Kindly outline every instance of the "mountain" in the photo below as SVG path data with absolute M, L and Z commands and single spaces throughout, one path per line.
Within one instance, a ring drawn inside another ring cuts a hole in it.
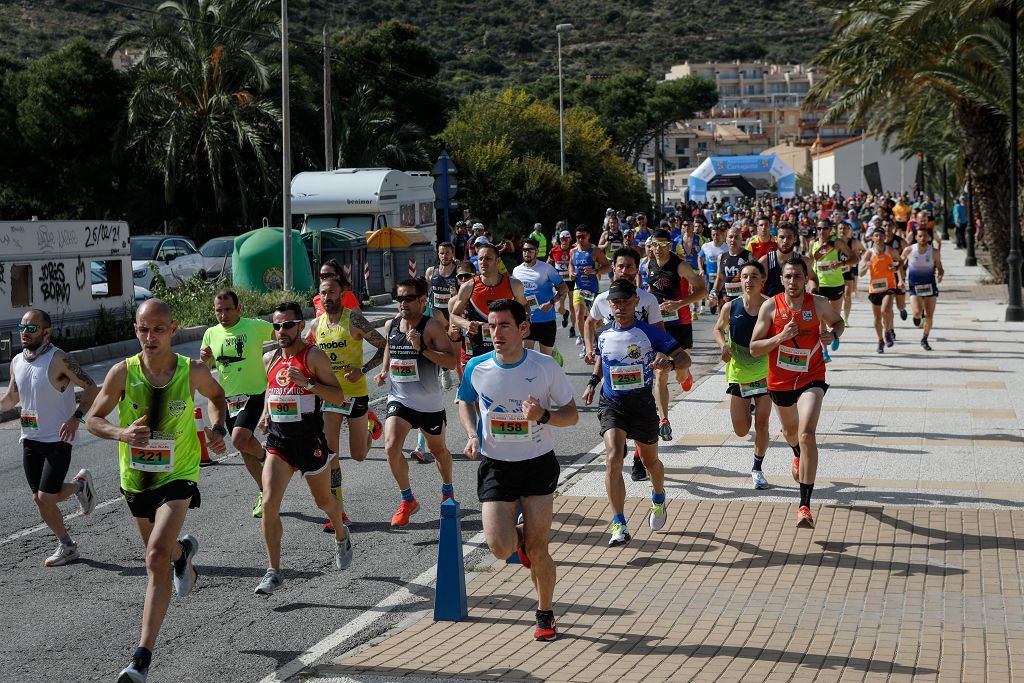
M 674 63 L 757 58 L 774 62 L 802 62 L 813 56 L 829 37 L 827 17 L 806 0 L 539 0 L 343 0 L 288 0 L 292 38 L 317 41 L 325 23 L 332 31 L 371 27 L 384 20 L 395 19 L 420 27 L 422 38 L 433 46 L 443 66 L 443 75 L 457 92 L 525 83 L 557 73 L 555 24 L 572 23 L 576 29 L 563 35 L 563 67 L 567 78 L 599 77 L 627 69 L 638 69 L 660 78 Z M 116 26 L 146 14 L 125 7 L 156 8 L 161 0 L 3 0 L 0 4 L 0 56 L 22 60 L 42 55 L 76 36 L 84 36 L 101 50 Z

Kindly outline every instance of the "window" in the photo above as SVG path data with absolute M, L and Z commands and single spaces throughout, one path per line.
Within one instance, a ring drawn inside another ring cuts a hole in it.
M 122 297 L 123 291 L 122 261 L 117 260 L 110 260 L 106 261 L 91 261 L 90 266 L 92 294 L 93 298 L 110 297 Z
M 31 265 L 14 265 L 11 269 L 11 305 L 14 307 L 24 307 L 31 306 L 33 302 L 32 296 L 33 292 L 32 271 Z

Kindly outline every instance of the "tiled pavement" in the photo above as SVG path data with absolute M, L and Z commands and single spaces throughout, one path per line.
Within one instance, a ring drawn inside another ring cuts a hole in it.
M 627 512 L 635 539 L 623 549 L 607 549 L 608 510 L 603 495 L 603 464 L 589 464 L 557 497 L 552 551 L 560 572 L 555 601 L 561 638 L 543 645 L 531 640 L 533 602 L 528 572 L 499 562 L 471 574 L 469 620 L 455 624 L 422 620 L 317 672 L 318 680 L 475 679 L 578 681 L 739 680 L 1024 680 L 1024 608 L 1022 572 L 1024 477 L 1024 387 L 1023 326 L 1002 323 L 1003 305 L 996 301 L 972 301 L 964 294 L 985 290 L 962 265 L 962 252 L 947 251 L 946 297 L 940 301 L 932 353 L 921 350 L 911 323 L 897 323 L 898 345 L 877 357 L 866 299 L 855 301 L 852 326 L 828 369 L 830 388 L 820 424 L 821 456 L 815 495 L 816 529 L 796 530 L 793 517 L 797 491 L 788 473 L 790 453 L 779 439 L 776 420 L 765 470 L 774 488 L 760 493 L 750 489 L 751 440 L 731 434 L 721 372 L 704 380 L 671 412 L 677 438 L 664 449 L 671 524 L 653 535 L 644 522 L 650 485 L 627 481 Z

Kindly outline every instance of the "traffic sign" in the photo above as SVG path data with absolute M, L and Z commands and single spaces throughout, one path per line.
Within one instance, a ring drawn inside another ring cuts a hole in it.
M 448 175 L 456 175 L 458 170 L 446 152 L 442 152 L 432 168 L 431 175 L 439 177 L 446 171 Z M 448 169 L 444 169 L 446 165 Z
M 448 175 L 447 178 L 448 191 L 447 195 L 450 199 L 456 196 L 458 189 L 457 177 L 453 175 Z M 444 178 L 441 176 L 437 176 L 434 181 L 433 188 L 435 197 L 444 198 Z
M 456 200 L 450 200 L 448 203 L 449 208 L 453 210 L 460 208 L 460 203 Z M 434 203 L 435 209 L 444 209 L 444 204 L 445 204 L 443 199 L 436 199 Z
M 832 185 L 832 190 L 838 192 L 841 188 L 840 184 L 836 183 Z

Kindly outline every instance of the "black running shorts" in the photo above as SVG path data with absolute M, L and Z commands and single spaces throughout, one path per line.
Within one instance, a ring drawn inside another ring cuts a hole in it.
M 246 429 L 251 432 L 255 432 L 264 408 L 265 393 L 261 393 L 256 395 L 250 395 L 245 404 L 245 407 L 233 417 L 229 415 L 226 420 L 227 429 L 229 434 L 237 427 Z
M 881 306 L 885 297 L 890 296 L 895 294 L 895 290 L 890 289 L 884 292 L 873 293 L 869 293 L 868 297 L 871 304 L 875 306 Z
M 678 324 L 665 324 L 665 330 L 678 344 L 682 349 L 687 350 L 691 349 L 693 345 L 693 338 L 692 325 L 680 323 Z
M 817 388 L 821 388 L 823 392 L 827 392 L 829 385 L 823 381 L 815 380 L 795 390 L 785 391 L 775 391 L 769 390 L 769 394 L 774 404 L 780 407 L 790 407 L 796 404 L 800 396 L 809 389 Z
M 814 293 L 824 297 L 831 301 L 835 301 L 843 298 L 845 291 L 845 284 L 833 287 L 820 287 L 814 291 Z
M 178 500 L 190 500 L 189 509 L 199 508 L 201 504 L 201 498 L 197 483 L 189 480 L 175 480 L 159 487 L 140 492 L 128 492 L 121 488 L 121 492 L 125 499 L 134 518 L 147 518 L 151 523 L 155 522 L 155 515 L 158 508 L 166 503 Z
M 268 435 L 266 446 L 267 453 L 280 457 L 304 477 L 311 477 L 319 474 L 329 467 L 331 460 L 337 455 L 329 451 L 324 434 L 320 432 L 308 438 L 291 437 L 284 439 L 276 437 L 272 434 Z
M 555 344 L 557 330 L 556 326 L 556 322 L 554 320 L 545 322 L 531 322 L 529 335 L 525 339 L 534 341 L 543 346 L 549 347 L 553 347 Z
M 409 423 L 412 429 L 420 429 L 429 434 L 435 436 L 441 434 L 446 424 L 446 415 L 445 410 L 430 412 L 422 412 L 411 409 L 400 403 L 390 400 L 387 405 L 386 418 L 397 417 Z
M 602 394 L 598 406 L 598 414 L 601 436 L 610 429 L 619 429 L 625 431 L 627 438 L 648 445 L 657 443 L 659 438 L 659 418 L 655 401 L 652 392 L 639 390 L 626 396 L 609 399 Z
M 478 481 L 478 497 L 481 502 L 514 502 L 523 497 L 551 495 L 557 487 L 560 471 L 560 466 L 553 450 L 543 455 L 523 461 L 503 461 L 481 456 L 477 477 Z
M 41 442 L 28 439 L 24 439 L 22 443 L 23 449 L 23 466 L 26 478 L 33 493 L 40 492 L 54 494 L 61 493 L 70 464 L 72 445 L 66 442 Z

